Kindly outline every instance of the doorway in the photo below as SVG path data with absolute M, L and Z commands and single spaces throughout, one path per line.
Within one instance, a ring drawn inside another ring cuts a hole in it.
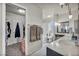
M 6 21 L 5 26 L 5 30 L 6 34 L 5 32 L 6 40 L 5 38 L 6 48 L 6 55 L 9 56 L 24 56 L 25 54 L 25 24 L 26 20 L 25 22 L 26 17 L 25 16 L 26 10 L 23 8 L 22 8 L 10 3 L 7 3 L 6 6 L 6 18 L 5 23 Z

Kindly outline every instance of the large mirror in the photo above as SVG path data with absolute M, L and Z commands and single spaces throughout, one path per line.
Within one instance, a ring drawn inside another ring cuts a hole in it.
M 57 22 L 56 25 L 56 29 L 57 31 L 55 32 L 60 33 L 69 33 L 69 21 L 65 21 L 67 22 Z

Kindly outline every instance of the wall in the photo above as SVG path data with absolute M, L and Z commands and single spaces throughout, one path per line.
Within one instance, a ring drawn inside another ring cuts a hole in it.
M 24 16 L 16 14 L 11 12 L 7 12 L 6 15 L 6 21 L 9 21 L 10 22 L 11 32 L 11 36 L 12 37 L 8 38 L 8 45 L 10 45 L 18 42 L 16 41 L 19 39 L 19 40 L 23 38 L 23 28 L 24 20 L 25 22 Z M 17 23 L 18 22 L 19 23 L 20 31 L 21 38 L 20 36 L 20 38 L 16 38 L 15 37 L 15 31 Z
M 2 28 L 2 22 L 1 24 L 2 18 L 2 4 L 0 2 L 0 55 L 2 55 L 2 30 L 1 32 Z
M 44 22 L 42 26 L 43 30 L 43 39 L 42 40 L 43 44 L 46 43 L 46 39 L 47 39 L 46 35 L 48 32 L 48 23 L 50 22 L 45 22 L 45 24 Z
M 41 41 L 42 39 L 37 41 L 39 41 L 31 42 L 29 41 L 30 40 L 30 31 L 29 31 L 30 29 L 29 28 L 31 25 L 35 24 L 35 25 L 41 26 L 42 25 L 42 21 L 41 20 L 42 20 L 42 12 L 41 12 L 41 9 L 35 5 L 32 4 L 19 4 L 27 8 L 27 16 L 26 17 L 27 19 L 26 21 L 28 26 L 27 26 L 27 34 L 26 34 L 27 39 L 26 40 L 27 40 L 27 44 L 28 44 L 26 47 L 28 48 L 26 48 L 28 51 L 27 51 L 28 52 L 27 55 L 30 55 L 38 50 L 41 49 L 42 46 L 42 41 Z M 28 47 L 27 46 L 28 46 Z

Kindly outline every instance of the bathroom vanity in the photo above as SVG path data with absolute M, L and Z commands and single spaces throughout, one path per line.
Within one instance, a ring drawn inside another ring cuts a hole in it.
M 71 36 L 69 35 L 64 35 L 66 36 L 62 37 L 59 39 L 49 44 L 47 44 L 47 56 L 63 56 L 61 55 L 66 56 L 79 56 L 79 46 L 75 44 L 78 44 L 78 41 L 76 40 L 72 40 Z

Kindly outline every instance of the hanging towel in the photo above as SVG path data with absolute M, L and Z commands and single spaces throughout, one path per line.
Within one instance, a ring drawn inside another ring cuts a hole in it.
M 20 31 L 19 24 L 18 22 L 15 30 L 15 38 L 18 37 L 20 37 Z

